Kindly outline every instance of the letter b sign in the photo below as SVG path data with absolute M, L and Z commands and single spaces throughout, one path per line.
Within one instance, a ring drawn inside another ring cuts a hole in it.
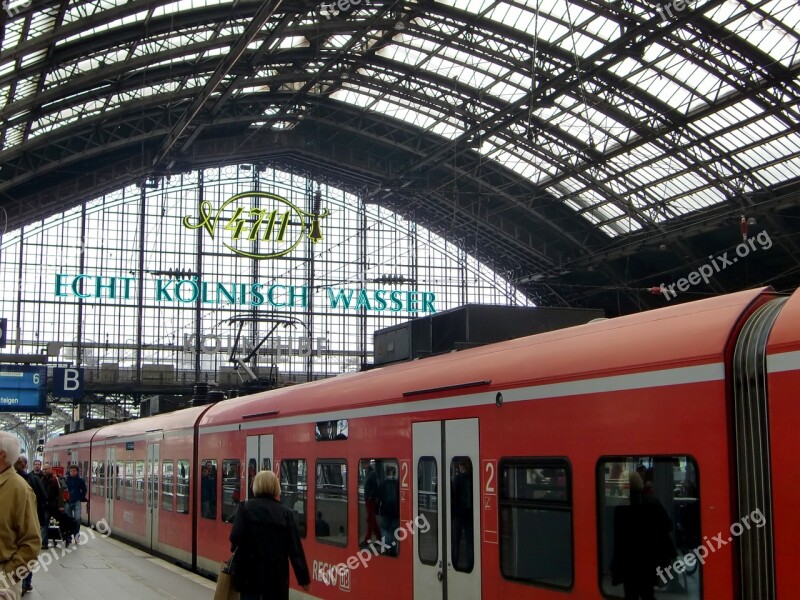
M 77 399 L 83 397 L 84 370 L 81 368 L 55 368 L 53 380 L 53 395 L 57 397 Z

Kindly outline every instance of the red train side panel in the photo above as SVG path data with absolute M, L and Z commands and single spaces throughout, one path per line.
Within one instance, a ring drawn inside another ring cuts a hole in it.
M 800 547 L 796 538 L 800 532 L 800 513 L 797 508 L 800 504 L 800 470 L 797 453 L 797 440 L 800 429 L 800 406 L 798 402 L 798 391 L 800 387 L 800 292 L 796 292 L 788 301 L 779 315 L 769 339 L 767 364 L 768 368 L 769 416 L 772 475 L 773 526 L 775 538 L 774 550 L 778 600 L 791 600 L 796 597 L 800 588 Z

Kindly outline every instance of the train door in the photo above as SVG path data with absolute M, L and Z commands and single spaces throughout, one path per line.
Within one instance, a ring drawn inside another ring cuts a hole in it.
M 146 529 L 145 534 L 147 541 L 147 546 L 151 548 L 156 548 L 158 544 L 158 539 L 159 503 L 160 499 L 159 488 L 159 478 L 160 445 L 157 443 L 147 445 L 148 451 L 146 473 L 147 480 L 145 513 L 146 517 Z
M 105 467 L 101 466 L 103 473 L 99 475 L 99 481 L 104 483 L 103 491 L 105 506 L 105 517 L 108 527 L 113 527 L 114 487 L 114 480 L 113 476 L 114 470 L 112 467 L 115 463 L 115 448 L 111 447 L 107 449 L 107 462 Z M 107 472 L 110 476 L 109 478 L 105 477 Z
M 272 470 L 273 466 L 273 435 L 261 435 L 259 436 L 248 436 L 247 441 L 247 498 L 252 497 L 252 481 L 258 471 L 263 470 Z
M 428 522 L 416 532 L 414 560 L 414 599 L 477 600 L 481 599 L 481 583 L 479 487 L 479 427 L 477 418 L 417 423 L 413 425 L 413 455 L 417 478 L 417 486 L 413 501 L 414 514 Z

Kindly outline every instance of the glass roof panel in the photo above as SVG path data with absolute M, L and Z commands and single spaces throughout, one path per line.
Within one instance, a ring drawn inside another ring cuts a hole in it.
M 797 33 L 800 29 L 800 7 L 795 0 L 773 0 L 759 3 L 759 11 L 751 11 L 748 4 L 733 2 L 725 2 L 709 13 L 709 17 L 761 51 L 766 53 L 786 67 L 795 66 L 800 60 L 797 47 Z

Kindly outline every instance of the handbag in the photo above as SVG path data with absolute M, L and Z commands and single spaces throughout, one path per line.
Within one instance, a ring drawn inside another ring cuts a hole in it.
M 236 552 L 236 550 L 228 561 L 220 563 L 220 571 L 217 579 L 214 600 L 239 600 L 240 594 L 233 588 L 232 573 L 232 568 Z

